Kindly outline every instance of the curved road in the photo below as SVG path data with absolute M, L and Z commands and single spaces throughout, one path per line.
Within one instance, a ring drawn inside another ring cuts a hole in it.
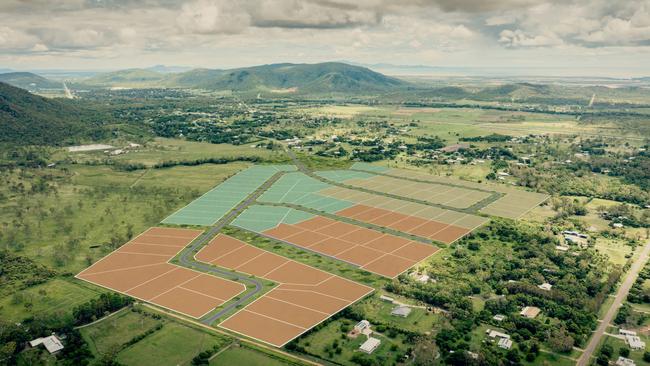
M 614 301 L 610 307 L 591 338 L 590 341 L 582 354 L 578 360 L 577 366 L 585 366 L 589 365 L 593 354 L 607 328 L 617 313 L 620 307 L 627 296 L 639 273 L 647 261 L 650 253 L 650 240 L 642 250 L 638 258 L 634 261 L 619 288 Z
M 200 321 L 206 324 L 210 325 L 230 311 L 248 300 L 262 291 L 263 285 L 258 279 L 248 277 L 209 265 L 201 263 L 195 260 L 193 254 L 195 250 L 202 246 L 241 213 L 245 209 L 250 205 L 275 182 L 276 182 L 283 173 L 279 171 L 261 185 L 257 190 L 250 195 L 213 226 L 190 245 L 183 250 L 179 258 L 179 262 L 184 266 L 190 268 L 196 268 L 206 272 L 216 274 L 220 277 L 224 277 L 237 280 L 246 284 L 247 290 L 250 285 L 254 286 L 253 291 L 247 293 L 237 300 L 232 302 L 216 313 Z

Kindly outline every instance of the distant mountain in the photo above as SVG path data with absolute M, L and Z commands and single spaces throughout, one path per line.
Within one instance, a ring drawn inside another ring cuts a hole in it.
M 105 73 L 101 73 L 90 78 L 83 80 L 83 84 L 94 86 L 112 86 L 135 87 L 144 87 L 157 86 L 166 79 L 166 75 L 158 72 L 145 69 L 126 69 L 128 70 L 123 70 Z
M 38 91 L 46 89 L 62 89 L 62 83 L 53 81 L 36 74 L 29 72 L 10 72 L 0 74 L 0 81 L 20 88 L 32 91 Z
M 98 132 L 98 125 L 89 122 L 91 114 L 68 101 L 55 99 L 48 99 L 32 94 L 25 90 L 0 82 L 0 143 L 10 143 L 22 145 L 60 145 L 64 143 L 72 143 Z
M 160 73 L 177 73 L 184 72 L 192 70 L 192 67 L 177 66 L 155 65 L 156 66 L 149 67 L 144 70 L 152 71 Z
M 212 90 L 229 90 L 241 92 L 258 92 L 302 94 L 312 94 L 337 92 L 343 93 L 385 92 L 411 86 L 407 82 L 375 72 L 367 68 L 340 63 L 331 62 L 315 64 L 274 64 L 226 70 L 198 69 L 180 73 L 170 74 L 163 74 L 143 69 L 132 69 L 97 75 L 84 81 L 85 84 L 98 86 L 149 87 L 162 87 L 196 88 Z

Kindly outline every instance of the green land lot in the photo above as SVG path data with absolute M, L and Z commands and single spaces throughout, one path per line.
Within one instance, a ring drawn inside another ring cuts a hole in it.
M 96 355 L 101 355 L 105 354 L 113 349 L 119 349 L 126 342 L 164 323 L 164 321 L 147 315 L 147 313 L 139 313 L 127 308 L 115 314 L 96 323 L 80 329 L 82 335 L 89 345 L 92 352 Z
M 397 305 L 384 301 L 380 300 L 378 294 L 362 301 L 352 306 L 352 310 L 364 314 L 371 324 L 381 324 L 395 326 L 399 328 L 423 334 L 427 332 L 433 332 L 435 326 L 443 324 L 444 320 L 442 315 L 429 312 L 425 309 L 421 308 L 413 308 L 408 317 L 404 318 L 391 315 L 391 312 Z
M 103 290 L 97 287 L 85 285 L 75 280 L 57 278 L 46 283 L 29 288 L 21 291 L 17 291 L 14 295 L 5 297 L 0 300 L 0 318 L 16 322 L 20 322 L 30 316 L 52 314 L 59 313 L 57 314 L 71 315 L 74 307 L 86 302 L 98 296 Z
M 319 181 L 300 172 L 295 172 L 286 174 L 282 177 L 266 192 L 259 198 L 259 201 L 277 203 L 290 203 L 325 212 L 333 213 L 352 206 L 354 203 L 318 194 L 318 192 L 333 186 Z
M 186 326 L 175 322 L 169 322 L 164 324 L 161 329 L 146 337 L 142 340 L 120 352 L 117 357 L 118 362 L 127 365 L 189 365 L 190 361 L 200 352 L 227 344 L 228 340 L 223 337 L 207 333 L 196 329 L 190 326 Z
M 241 228 L 259 233 L 272 228 L 282 223 L 294 224 L 311 218 L 315 216 L 309 213 L 285 207 L 270 206 L 252 205 L 243 212 L 234 220 L 232 224 Z
M 277 172 L 294 170 L 295 168 L 289 165 L 265 166 L 260 165 L 249 168 L 228 179 L 189 204 L 171 215 L 161 222 L 168 224 L 210 226 L 220 219 Z
M 361 334 L 354 338 L 350 338 L 346 336 L 347 331 L 353 327 L 356 322 L 349 319 L 337 319 L 317 328 L 306 336 L 299 339 L 298 344 L 305 349 L 308 354 L 314 355 L 320 358 L 327 359 L 342 365 L 358 365 L 351 359 L 356 355 L 366 358 L 370 360 L 370 365 L 380 365 L 384 364 L 389 365 L 401 359 L 411 345 L 407 343 L 405 335 L 400 334 L 387 334 L 390 332 L 380 333 L 374 332 L 372 336 L 381 340 L 381 344 L 371 355 L 367 355 L 358 350 L 360 346 L 366 341 L 367 337 Z
M 252 366 L 281 366 L 296 365 L 296 363 L 284 360 L 279 357 L 270 355 L 247 347 L 239 346 L 232 346 L 217 354 L 210 362 L 210 366 L 224 366 L 229 365 Z

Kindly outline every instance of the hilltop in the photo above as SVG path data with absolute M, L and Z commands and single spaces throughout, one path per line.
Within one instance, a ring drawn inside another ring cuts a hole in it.
M 0 82 L 6 83 L 13 86 L 32 91 L 36 91 L 46 89 L 62 89 L 62 83 L 50 80 L 39 75 L 29 72 L 9 72 L 7 73 L 0 73 Z
M 35 144 L 50 145 L 59 145 L 65 142 L 70 142 L 87 135 L 97 126 L 87 122 L 89 113 L 65 100 L 49 99 L 32 94 L 25 90 L 0 82 L 0 143 L 11 143 L 21 145 L 31 145 Z
M 404 81 L 381 74 L 364 67 L 350 65 L 342 63 L 330 62 L 315 64 L 297 64 L 283 63 L 224 70 L 214 69 L 198 69 L 172 74 L 165 74 L 148 69 L 131 69 L 101 74 L 82 82 L 87 85 L 107 87 L 164 87 L 197 88 L 211 90 L 254 91 L 280 93 L 339 93 L 384 92 L 407 87 L 411 84 Z

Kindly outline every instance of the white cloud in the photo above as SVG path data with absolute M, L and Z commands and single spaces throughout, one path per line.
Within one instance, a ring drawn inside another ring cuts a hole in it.
M 178 17 L 177 23 L 184 32 L 189 33 L 210 34 L 227 33 L 238 33 L 246 29 L 250 24 L 251 19 L 249 14 L 237 6 L 236 2 L 224 0 L 201 0 L 183 5 L 181 13 Z
M 533 35 L 527 34 L 521 30 L 517 29 L 515 30 L 503 30 L 500 34 L 499 43 L 507 47 L 515 48 L 522 47 L 542 47 L 555 46 L 563 44 L 563 41 L 553 33 Z

